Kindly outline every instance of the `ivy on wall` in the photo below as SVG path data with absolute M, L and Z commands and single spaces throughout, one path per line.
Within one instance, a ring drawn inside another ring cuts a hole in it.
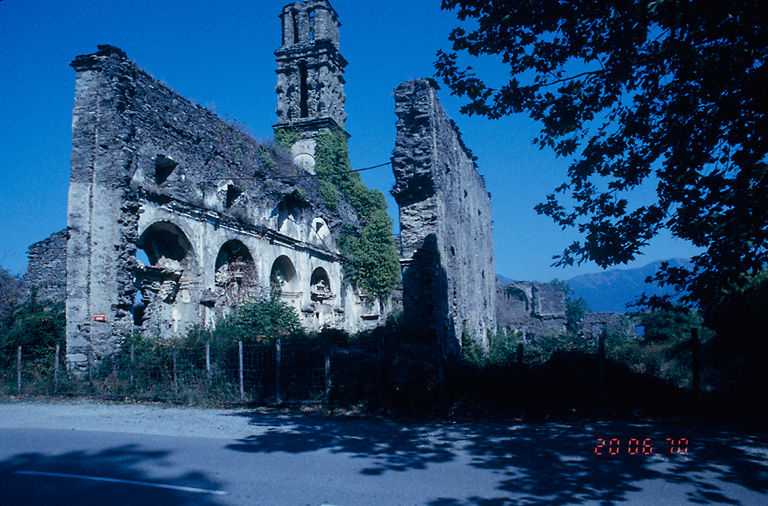
M 274 127 L 275 140 L 279 145 L 289 150 L 290 150 L 294 143 L 299 140 L 301 136 L 301 132 L 298 128 L 292 127 Z
M 338 197 L 339 193 L 354 207 L 362 223 L 361 230 L 355 230 L 351 227 L 344 228 L 339 242 L 340 252 L 345 258 L 344 271 L 351 281 L 359 286 L 366 295 L 388 296 L 399 281 L 400 270 L 397 253 L 392 235 L 392 222 L 387 212 L 387 205 L 383 193 L 366 187 L 357 172 L 351 172 L 346 134 L 343 130 L 336 128 L 320 132 L 316 138 L 315 159 L 315 170 L 320 182 L 320 194 L 325 204 L 334 209 L 338 206 Z

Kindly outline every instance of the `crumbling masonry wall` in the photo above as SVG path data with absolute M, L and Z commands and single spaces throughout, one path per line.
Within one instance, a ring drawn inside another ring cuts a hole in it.
M 66 229 L 57 232 L 45 239 L 32 244 L 28 249 L 27 256 L 29 260 L 28 267 L 23 279 L 25 291 L 29 293 L 34 289 L 37 300 L 49 300 L 62 303 L 66 297 L 66 247 L 68 234 Z
M 469 151 L 464 145 L 455 124 L 447 117 L 436 96 L 437 85 L 432 79 L 421 79 L 400 84 L 395 91 L 397 122 L 397 136 L 392 162 L 396 183 L 392 192 L 399 206 L 402 250 L 404 316 L 426 334 L 433 335 L 443 344 L 446 353 L 455 355 L 459 352 L 463 336 L 468 336 L 487 349 L 488 334 L 496 331 L 496 288 L 490 195 Z
M 514 281 L 508 284 L 499 284 L 497 288 L 497 314 L 499 327 L 507 330 L 524 331 L 527 337 L 551 336 L 564 333 L 566 329 L 566 296 L 563 289 L 550 283 L 543 283 L 527 281 Z
M 277 147 L 263 146 L 207 110 L 185 99 L 137 67 L 119 48 L 101 45 L 96 53 L 77 57 L 71 64 L 77 74 L 73 116 L 72 161 L 68 208 L 67 277 L 67 355 L 69 364 L 77 369 L 114 352 L 122 337 L 137 329 L 162 338 L 180 334 L 193 324 L 210 324 L 236 304 L 269 291 L 275 282 L 281 285 L 281 298 L 297 309 L 306 328 L 330 326 L 354 332 L 380 323 L 379 305 L 364 298 L 344 280 L 336 239 L 343 224 L 355 227 L 359 221 L 351 206 L 342 198 L 337 209 L 329 209 L 320 200 L 317 180 L 300 176 L 301 171 Z M 137 257 L 137 250 L 145 251 L 145 263 Z

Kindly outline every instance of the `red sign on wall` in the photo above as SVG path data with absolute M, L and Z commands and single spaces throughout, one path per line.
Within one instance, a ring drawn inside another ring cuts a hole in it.
M 104 314 L 94 314 L 94 321 L 99 322 L 106 322 L 106 315 Z

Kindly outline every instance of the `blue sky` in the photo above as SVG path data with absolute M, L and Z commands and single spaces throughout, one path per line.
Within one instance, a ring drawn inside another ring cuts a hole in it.
M 0 265 L 17 274 L 26 270 L 26 247 L 65 227 L 71 144 L 71 122 L 75 72 L 67 65 L 76 55 L 94 52 L 98 43 L 121 47 L 136 64 L 186 97 L 214 109 L 220 116 L 245 122 L 257 139 L 271 138 L 276 106 L 274 50 L 280 45 L 279 14 L 286 0 L 230 0 L 219 2 L 199 0 L 0 0 L 0 247 Z M 341 19 L 341 52 L 349 63 L 345 73 L 352 167 L 365 167 L 389 161 L 394 146 L 395 128 L 393 89 L 404 80 L 433 76 L 436 50 L 448 47 L 447 33 L 458 23 L 453 13 L 439 10 L 440 0 L 331 0 Z M 561 230 L 546 217 L 538 216 L 532 208 L 565 179 L 566 163 L 549 151 L 540 151 L 530 143 L 537 131 L 536 125 L 523 115 L 493 121 L 459 114 L 460 103 L 443 85 L 439 98 L 475 155 L 492 197 L 497 272 L 509 278 L 544 281 L 600 271 L 593 263 L 565 269 L 550 267 L 552 257 L 577 238 L 574 232 Z M 654 241 L 633 266 L 664 258 L 691 256 L 695 249 L 666 235 Z M 397 228 L 397 207 L 389 193 L 394 183 L 390 166 L 362 173 L 365 183 L 385 193 Z M 499 80 L 505 69 L 486 58 L 474 66 Z

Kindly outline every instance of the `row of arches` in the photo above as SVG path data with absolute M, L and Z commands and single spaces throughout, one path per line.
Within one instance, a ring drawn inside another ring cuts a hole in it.
M 214 286 L 200 287 L 201 278 L 205 277 L 191 243 L 182 229 L 173 223 L 162 221 L 148 226 L 136 243 L 139 265 L 136 272 L 137 295 L 134 304 L 134 324 L 139 326 L 152 315 L 146 311 L 153 302 L 160 300 L 171 305 L 175 304 L 180 295 L 183 302 L 191 302 L 191 287 L 195 285 L 202 289 L 197 291 L 203 293 L 200 303 L 211 306 L 230 307 L 256 297 L 266 289 L 266 280 L 260 280 L 254 256 L 244 243 L 236 239 L 228 240 L 220 246 L 214 264 Z M 297 270 L 295 264 L 288 255 L 282 254 L 273 259 L 269 272 L 269 290 L 278 290 L 283 298 L 300 299 L 309 291 L 310 298 L 314 301 L 322 302 L 333 297 L 329 273 L 322 267 L 316 267 L 311 272 L 308 286 Z

